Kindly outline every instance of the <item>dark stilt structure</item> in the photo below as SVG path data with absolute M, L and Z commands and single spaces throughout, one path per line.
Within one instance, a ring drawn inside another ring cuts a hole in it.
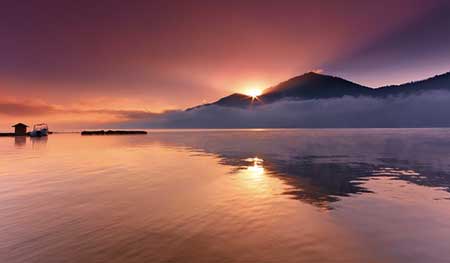
M 27 135 L 27 131 L 26 131 L 28 126 L 22 123 L 18 123 L 12 126 L 13 127 L 15 128 L 15 136 L 25 136 Z

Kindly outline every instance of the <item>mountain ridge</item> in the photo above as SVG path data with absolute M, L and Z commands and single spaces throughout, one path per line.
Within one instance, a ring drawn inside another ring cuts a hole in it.
M 384 98 L 391 96 L 399 96 L 425 92 L 435 90 L 450 90 L 450 72 L 439 74 L 429 78 L 397 85 L 390 85 L 377 88 L 371 88 L 339 77 L 312 72 L 308 72 L 304 74 L 296 76 L 264 90 L 262 95 L 258 96 L 256 99 L 241 93 L 234 93 L 224 97 L 214 102 L 200 105 L 186 109 L 186 111 L 214 105 L 228 107 L 248 107 L 271 103 L 285 99 L 300 100 L 323 99 L 339 98 L 344 96 L 359 97 L 365 96 L 369 97 Z

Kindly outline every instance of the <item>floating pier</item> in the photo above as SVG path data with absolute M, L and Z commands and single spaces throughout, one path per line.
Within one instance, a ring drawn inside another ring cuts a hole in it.
M 108 131 L 102 130 L 97 130 L 95 131 L 83 131 L 82 130 L 81 135 L 138 135 L 147 134 L 147 132 L 145 131 L 139 131 L 121 130 L 106 130 Z
M 24 135 L 18 135 L 14 133 L 0 133 L 0 137 L 17 137 L 26 136 L 30 136 L 30 132 L 28 132 Z M 49 131 L 48 134 L 52 134 L 54 133 Z
M 0 137 L 9 137 L 16 136 L 16 134 L 14 133 L 0 133 Z

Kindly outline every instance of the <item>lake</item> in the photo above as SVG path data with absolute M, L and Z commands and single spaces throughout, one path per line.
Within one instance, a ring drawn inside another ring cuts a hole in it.
M 450 129 L 292 129 L 260 130 L 153 130 L 147 135 L 101 136 L 82 136 L 78 134 L 54 134 L 46 138 L 0 138 L 0 262 L 266 262 L 448 262 L 450 256 Z

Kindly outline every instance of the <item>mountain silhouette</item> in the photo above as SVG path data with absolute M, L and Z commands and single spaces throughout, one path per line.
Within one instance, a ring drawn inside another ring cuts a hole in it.
M 378 88 L 372 88 L 361 85 L 338 77 L 309 72 L 280 83 L 277 85 L 264 90 L 263 94 L 255 99 L 243 94 L 235 93 L 222 98 L 215 102 L 201 105 L 187 109 L 189 110 L 212 105 L 231 107 L 248 107 L 271 103 L 278 101 L 287 99 L 294 100 L 302 100 L 323 99 L 338 98 L 346 96 L 357 97 L 365 96 L 372 97 L 385 98 L 391 96 L 405 96 L 417 93 L 421 93 L 440 89 L 450 90 L 450 72 L 423 80 L 397 85 L 386 86 Z
M 421 93 L 434 90 L 450 90 L 450 72 L 448 72 L 443 74 L 439 75 L 423 80 L 411 82 L 399 85 L 394 85 L 381 87 L 374 90 L 376 95 L 385 97 L 395 95 L 408 95 L 416 93 Z
M 310 72 L 299 76 L 292 78 L 266 90 L 265 91 L 263 96 L 261 96 L 261 100 L 265 102 L 272 102 L 284 98 L 307 99 L 316 99 L 331 98 L 347 96 L 356 96 L 354 97 L 369 95 L 372 91 L 372 89 L 346 80 L 338 77 L 319 74 L 312 72 Z

